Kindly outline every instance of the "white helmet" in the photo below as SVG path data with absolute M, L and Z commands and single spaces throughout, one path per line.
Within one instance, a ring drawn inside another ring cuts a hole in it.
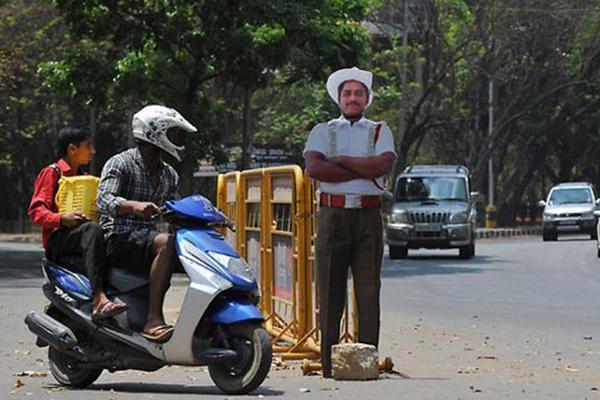
M 170 108 L 158 105 L 151 105 L 143 108 L 134 115 L 132 121 L 132 128 L 134 138 L 150 143 L 158 147 L 174 157 L 181 162 L 181 158 L 178 152 L 184 150 L 184 146 L 177 146 L 168 139 L 167 134 L 168 129 L 176 127 L 192 133 L 198 130 L 175 110 Z

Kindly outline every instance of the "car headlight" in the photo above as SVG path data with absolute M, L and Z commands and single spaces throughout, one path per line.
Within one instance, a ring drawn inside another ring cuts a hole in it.
M 450 223 L 456 223 L 463 224 L 468 222 L 468 216 L 467 212 L 458 212 L 452 214 L 449 219 Z
M 543 213 L 543 220 L 553 220 L 557 217 L 556 216 L 555 214 L 547 213 Z
M 256 280 L 256 273 L 255 269 L 246 262 L 243 258 L 239 257 L 233 257 L 226 255 L 222 253 L 213 252 L 209 252 L 210 256 L 212 257 L 222 265 L 228 269 L 232 273 L 241 276 L 246 279 L 251 281 Z
M 397 212 L 392 212 L 389 218 L 389 223 L 395 224 L 399 224 L 408 223 L 408 216 L 406 211 L 399 211 L 401 212 L 395 211 Z

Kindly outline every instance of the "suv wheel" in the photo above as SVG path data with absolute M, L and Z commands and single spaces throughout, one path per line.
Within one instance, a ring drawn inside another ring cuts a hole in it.
M 408 250 L 406 247 L 396 246 L 391 246 L 390 244 L 389 249 L 389 255 L 390 259 L 403 259 L 407 257 L 408 255 Z
M 556 241 L 558 238 L 558 233 L 547 231 L 549 230 L 543 230 L 542 235 L 543 241 Z
M 459 247 L 459 254 L 460 258 L 465 259 L 471 259 L 475 254 L 475 245 L 476 244 L 472 243 L 470 245 L 466 246 Z

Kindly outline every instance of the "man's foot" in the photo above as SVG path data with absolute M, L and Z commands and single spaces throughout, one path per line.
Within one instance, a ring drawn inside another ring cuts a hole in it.
M 93 307 L 92 316 L 92 320 L 96 321 L 112 317 L 127 310 L 128 306 L 125 304 L 116 303 L 107 299 L 98 305 Z
M 145 328 L 142 334 L 145 338 L 154 342 L 160 343 L 164 343 L 170 339 L 172 335 L 174 330 L 173 326 L 164 324 L 156 326 L 149 328 Z

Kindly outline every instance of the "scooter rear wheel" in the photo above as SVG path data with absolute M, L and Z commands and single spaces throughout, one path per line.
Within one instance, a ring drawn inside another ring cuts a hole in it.
M 260 386 L 266 377 L 270 369 L 272 360 L 272 346 L 270 338 L 264 328 L 259 324 L 246 322 L 223 327 L 232 350 L 238 353 L 237 361 L 224 364 L 213 364 L 208 367 L 210 376 L 219 389 L 228 394 L 247 394 Z
M 61 385 L 80 388 L 85 387 L 93 383 L 101 374 L 103 370 L 100 368 L 88 368 L 82 367 L 78 360 L 50 346 L 48 352 L 49 364 L 50 370 L 53 376 Z

